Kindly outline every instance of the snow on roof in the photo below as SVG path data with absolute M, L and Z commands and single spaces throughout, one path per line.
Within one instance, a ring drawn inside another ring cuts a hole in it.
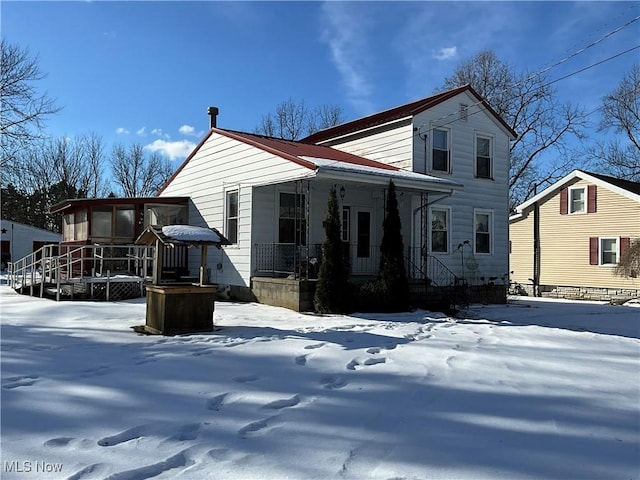
M 169 239 L 184 242 L 213 242 L 217 243 L 221 242 L 221 238 L 213 231 L 207 228 L 187 225 L 170 225 L 162 227 L 162 233 Z
M 361 165 L 337 161 L 323 158 L 309 157 L 300 157 L 305 160 L 313 163 L 320 169 L 328 169 L 354 173 L 379 175 L 395 179 L 401 179 L 420 182 L 427 182 L 435 184 L 439 184 L 444 187 L 457 188 L 461 187 L 462 185 L 449 180 L 429 175 L 423 174 L 401 169 L 395 170 L 389 170 L 365 165 Z

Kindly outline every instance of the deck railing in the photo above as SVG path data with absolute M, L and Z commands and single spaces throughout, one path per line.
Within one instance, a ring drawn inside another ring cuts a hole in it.
M 40 288 L 39 295 L 43 296 L 45 285 L 55 285 L 59 293 L 61 284 L 84 281 L 88 279 L 111 278 L 115 276 L 129 276 L 136 277 L 143 281 L 147 280 L 152 276 L 153 262 L 153 247 L 134 245 L 86 245 L 74 247 L 51 244 L 42 247 L 36 251 L 14 262 L 8 262 L 8 285 L 15 289 L 30 287 L 30 295 L 34 295 L 34 288 Z

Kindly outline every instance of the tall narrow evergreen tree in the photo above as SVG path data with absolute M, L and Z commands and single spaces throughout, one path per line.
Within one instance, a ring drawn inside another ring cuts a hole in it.
M 381 244 L 380 277 L 385 299 L 384 303 L 390 310 L 399 311 L 406 310 L 409 305 L 409 289 L 404 260 L 404 248 L 401 230 L 401 223 L 394 183 L 390 181 L 387 197 L 385 218 L 383 222 L 383 236 Z
M 342 313 L 347 309 L 347 303 L 348 273 L 343 260 L 341 236 L 341 226 L 335 187 L 333 187 L 330 192 L 327 209 L 327 215 L 324 223 L 324 227 L 326 236 L 322 246 L 322 259 L 318 276 L 314 300 L 314 306 L 319 313 Z

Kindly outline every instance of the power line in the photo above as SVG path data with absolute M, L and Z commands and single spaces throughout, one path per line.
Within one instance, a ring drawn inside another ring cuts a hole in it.
M 541 89 L 558 82 L 566 79 L 609 61 L 640 48 L 640 44 L 618 53 L 561 77 L 541 85 L 537 89 Z M 455 117 L 453 120 L 443 123 L 439 123 L 439 120 L 443 120 L 454 115 L 458 116 L 460 111 L 456 111 L 440 117 L 429 122 L 432 124 L 438 122 L 436 126 L 432 126 L 427 130 L 431 131 L 434 127 L 444 127 L 461 120 Z M 378 153 L 390 146 L 406 140 L 407 139 L 397 139 L 381 145 L 374 150 L 360 150 L 368 155 Z M 477 111 L 468 113 L 467 117 L 480 113 L 484 111 L 482 100 L 466 107 L 479 107 Z M 423 127 L 429 125 L 426 123 L 418 126 L 413 134 L 413 138 L 420 133 L 424 133 Z M 584 116 L 592 115 L 597 109 Z M 353 153 L 358 154 L 357 151 Z

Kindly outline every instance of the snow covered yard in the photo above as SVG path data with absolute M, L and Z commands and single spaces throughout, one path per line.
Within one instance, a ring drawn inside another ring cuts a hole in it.
M 145 323 L 145 300 L 106 303 L 49 301 L 21 296 L 0 285 L 2 328 L 2 478 L 138 479 L 153 478 L 216 479 L 516 479 L 521 478 L 640 479 L 640 308 L 519 298 L 505 306 L 473 306 L 462 319 L 424 311 L 391 315 L 313 316 L 256 304 L 216 303 L 215 333 L 169 337 L 136 335 L 129 327 Z

